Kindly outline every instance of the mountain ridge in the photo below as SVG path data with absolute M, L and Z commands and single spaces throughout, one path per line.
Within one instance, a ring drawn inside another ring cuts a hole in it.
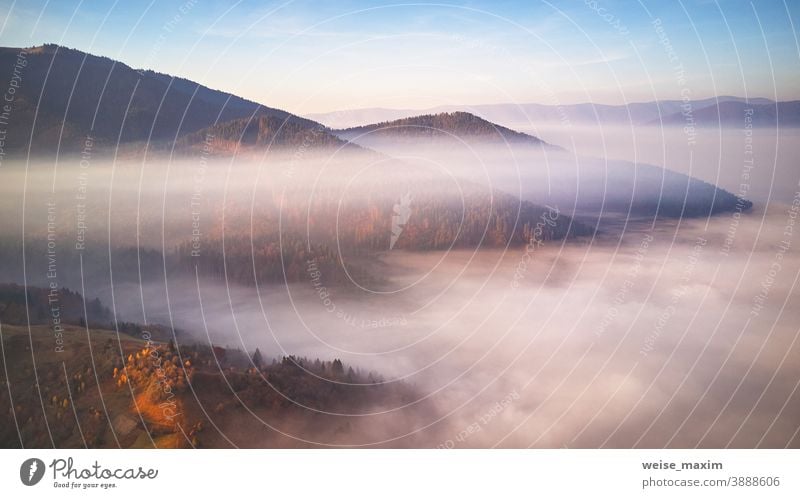
M 181 136 L 174 143 L 174 149 L 185 152 L 207 147 L 215 153 L 239 152 L 243 149 L 282 147 L 290 146 L 298 149 L 334 147 L 359 147 L 337 137 L 320 127 L 308 128 L 298 124 L 271 116 L 261 115 L 250 118 L 242 118 L 215 124 L 192 133 Z
M 800 101 L 790 101 L 776 102 L 769 104 L 756 104 L 749 102 L 727 101 L 698 109 L 687 115 L 677 112 L 664 117 L 659 121 L 655 121 L 646 124 L 655 125 L 685 125 L 690 118 L 694 125 L 709 127 L 715 126 L 744 128 L 748 124 L 754 127 L 800 127 Z
M 5 142 L 5 152 L 9 154 L 28 152 L 29 146 L 34 153 L 80 150 L 89 136 L 97 148 L 141 142 L 170 142 L 180 137 L 220 123 L 263 115 L 283 120 L 301 128 L 325 128 L 319 123 L 221 91 L 213 89 L 187 79 L 146 70 L 137 70 L 122 62 L 54 44 L 26 48 L 0 47 L 0 78 L 9 81 L 14 75 L 17 59 L 23 60 L 19 70 L 19 87 L 16 91 L 9 116 L 9 132 Z
M 510 103 L 467 105 L 447 105 L 416 109 L 365 108 L 349 109 L 323 113 L 309 113 L 304 116 L 334 128 L 347 128 L 366 122 L 373 123 L 400 119 L 416 115 L 446 112 L 463 111 L 469 112 L 489 121 L 511 128 L 524 124 L 541 123 L 602 124 L 657 125 L 659 117 L 663 118 L 680 112 L 687 102 L 667 99 L 623 104 L 599 104 L 587 102 L 571 104 Z M 687 101 L 694 112 L 720 103 L 731 102 L 747 103 L 757 106 L 783 104 L 763 97 L 748 98 L 733 96 L 721 96 Z
M 343 129 L 333 129 L 332 133 L 341 138 L 356 142 L 360 140 L 378 137 L 391 137 L 395 139 L 445 138 L 450 137 L 464 141 L 503 142 L 508 143 L 555 147 L 537 137 L 499 125 L 467 112 L 457 111 L 449 113 L 426 114 L 405 118 Z

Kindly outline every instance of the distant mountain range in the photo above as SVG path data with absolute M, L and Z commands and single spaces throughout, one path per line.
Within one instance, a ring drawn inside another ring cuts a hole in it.
M 515 103 L 466 106 L 441 106 L 423 109 L 403 109 L 365 108 L 307 115 L 307 117 L 333 128 L 346 128 L 372 122 L 386 122 L 423 114 L 434 114 L 446 112 L 469 112 L 489 121 L 511 127 L 518 127 L 533 124 L 564 124 L 587 125 L 613 124 L 640 125 L 685 125 L 691 117 L 694 126 L 705 126 L 744 127 L 746 110 L 752 108 L 751 118 L 754 126 L 766 127 L 771 126 L 800 127 L 800 101 L 777 102 L 764 98 L 746 98 L 727 96 L 685 102 L 678 100 L 666 100 L 615 105 L 585 103 L 577 104 L 553 105 L 530 103 L 519 104 Z
M 747 124 L 752 124 L 753 127 L 783 127 L 792 128 L 800 126 L 800 101 L 757 103 L 741 101 L 727 101 L 696 109 L 689 115 L 679 112 L 668 115 L 660 119 L 651 120 L 648 124 L 653 125 L 673 125 L 684 126 L 691 118 L 696 126 L 717 126 L 744 129 Z

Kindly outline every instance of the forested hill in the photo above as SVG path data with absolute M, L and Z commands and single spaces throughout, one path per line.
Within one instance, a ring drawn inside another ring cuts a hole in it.
M 264 421 L 310 428 L 307 446 L 313 447 L 318 440 L 334 445 L 350 443 L 367 432 L 370 417 L 342 417 L 337 413 L 374 414 L 386 406 L 412 406 L 423 396 L 412 386 L 401 381 L 385 382 L 380 374 L 343 363 L 340 359 L 325 360 L 288 356 L 268 358 L 260 352 L 226 348 L 211 344 L 161 340 L 152 336 L 150 326 L 133 335 L 119 334 L 112 329 L 64 326 L 62 350 L 53 351 L 53 329 L 48 325 L 18 326 L 3 324 L 1 367 L 8 377 L 0 393 L 0 412 L 9 415 L 0 426 L 0 444 L 4 448 L 163 448 L 296 447 L 301 443 L 287 431 L 281 432 L 264 425 Z M 433 405 L 422 403 L 419 408 L 433 409 Z M 397 424 L 385 425 L 397 431 Z
M 467 112 L 453 112 L 451 113 L 429 114 L 334 131 L 335 134 L 341 138 L 358 142 L 375 138 L 408 139 L 416 140 L 425 138 L 434 139 L 443 139 L 452 138 L 469 142 L 522 144 L 537 145 L 550 145 L 537 137 L 516 131 L 493 123 Z
M 13 101 L 5 119 L 8 129 L 3 150 L 8 155 L 27 153 L 29 141 L 34 152 L 50 152 L 56 150 L 79 150 L 85 147 L 86 137 L 92 137 L 94 149 L 133 142 L 170 142 L 181 136 L 224 122 L 254 116 L 266 116 L 288 122 L 296 127 L 321 128 L 319 124 L 278 109 L 273 109 L 228 93 L 211 89 L 192 81 L 150 71 L 136 70 L 118 61 L 55 45 L 45 45 L 31 48 L 0 48 L 0 80 L 14 83 Z
M 236 151 L 243 148 L 290 147 L 299 150 L 307 148 L 354 146 L 329 133 L 321 127 L 309 127 L 304 124 L 286 120 L 271 116 L 262 115 L 252 118 L 243 118 L 216 124 L 193 133 L 183 136 L 175 142 L 175 148 L 184 151 L 208 146 L 215 153 Z

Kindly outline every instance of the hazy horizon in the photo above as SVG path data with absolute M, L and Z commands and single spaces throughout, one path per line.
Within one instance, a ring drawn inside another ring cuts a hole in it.
M 358 2 L 321 6 L 302 1 L 261 3 L 240 2 L 233 8 L 220 3 L 200 4 L 196 1 L 174 0 L 154 9 L 145 5 L 120 5 L 110 2 L 90 6 L 72 2 L 4 3 L 0 45 L 21 47 L 54 43 L 119 60 L 136 68 L 149 69 L 190 79 L 261 103 L 300 114 L 369 107 L 408 108 L 517 102 L 571 103 L 590 102 L 617 104 L 656 100 L 753 95 L 783 101 L 800 99 L 795 68 L 800 49 L 791 26 L 798 13 L 796 4 L 775 2 L 754 4 L 739 0 L 722 4 L 691 2 L 677 10 L 656 1 L 627 8 L 590 2 L 518 3 L 458 5 L 373 3 L 367 6 Z M 392 60 L 384 60 L 383 53 L 392 53 Z M 279 76 L 262 79 L 259 74 Z

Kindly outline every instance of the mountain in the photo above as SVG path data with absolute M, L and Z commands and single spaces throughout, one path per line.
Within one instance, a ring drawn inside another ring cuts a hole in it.
M 718 126 L 744 129 L 747 123 L 746 118 L 755 127 L 800 127 L 800 101 L 775 102 L 763 104 L 741 101 L 725 101 L 695 110 L 689 115 L 678 112 L 663 117 L 661 121 L 654 121 L 648 124 L 657 125 L 661 123 L 665 125 L 685 125 L 690 118 L 695 126 L 713 127 Z
M 83 149 L 88 135 L 93 139 L 93 148 L 133 142 L 171 142 L 177 137 L 225 122 L 255 116 L 265 116 L 286 122 L 298 128 L 321 128 L 319 124 L 278 109 L 273 109 L 228 93 L 212 89 L 188 80 L 150 71 L 136 70 L 120 62 L 51 44 L 30 48 L 0 48 L 0 80 L 8 82 L 15 78 L 18 83 L 8 120 L 9 124 L 5 144 L 6 154 L 27 153 L 29 142 L 34 152 Z
M 451 105 L 422 109 L 395 109 L 371 108 L 344 110 L 327 113 L 308 114 L 307 117 L 333 128 L 345 128 L 359 125 L 365 122 L 376 122 L 396 120 L 417 115 L 462 111 L 469 112 L 489 121 L 511 127 L 534 124 L 561 124 L 565 123 L 586 125 L 611 124 L 639 125 L 643 124 L 656 125 L 659 119 L 681 112 L 684 102 L 680 100 L 661 100 L 617 105 L 586 103 L 570 104 L 508 103 L 455 106 Z M 774 105 L 774 101 L 764 98 L 746 98 L 729 96 L 688 101 L 694 111 L 729 102 L 748 103 L 755 106 Z
M 702 217 L 729 211 L 747 211 L 753 203 L 697 178 L 652 165 L 580 156 L 556 147 L 524 147 L 530 145 L 546 144 L 538 138 L 511 130 L 468 113 L 456 112 L 419 116 L 371 125 L 334 131 L 337 136 L 351 140 L 388 156 L 405 156 L 404 162 L 422 167 L 425 163 L 438 165 L 451 173 L 478 183 L 492 186 L 502 191 L 519 193 L 521 199 L 539 206 L 560 206 L 566 215 L 576 216 L 592 225 L 592 219 L 605 213 L 627 213 L 638 216 L 681 217 Z M 433 138 L 452 137 L 457 138 L 448 144 L 429 147 Z M 506 235 L 497 240 L 515 240 Z M 730 102 L 736 105 L 749 105 L 744 103 Z
M 524 198 L 534 202 L 574 206 L 576 217 L 589 224 L 602 213 L 617 213 L 637 216 L 677 218 L 705 217 L 725 212 L 746 211 L 752 208 L 752 202 L 700 179 L 653 165 L 629 163 L 624 161 L 596 160 L 583 158 L 576 163 L 551 161 L 551 166 L 562 169 L 557 173 L 542 173 L 530 176 L 528 181 L 522 188 Z
M 358 143 L 368 145 L 375 140 L 388 139 L 399 141 L 412 141 L 421 144 L 420 140 L 453 139 L 473 143 L 513 144 L 518 145 L 522 144 L 540 146 L 549 144 L 534 136 L 518 132 L 490 122 L 467 112 L 453 112 L 417 116 L 333 131 L 338 137 Z

